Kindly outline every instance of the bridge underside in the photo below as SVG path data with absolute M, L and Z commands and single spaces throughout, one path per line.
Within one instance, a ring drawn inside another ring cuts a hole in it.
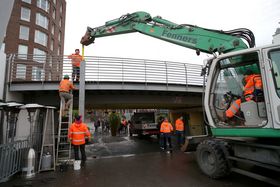
M 88 108 L 88 107 L 98 109 L 112 109 L 116 108 L 120 109 L 129 108 L 151 108 L 174 109 L 182 109 L 201 110 L 202 102 L 201 97 L 202 99 L 201 93 L 182 92 L 154 91 L 149 91 L 109 90 L 87 90 L 85 96 L 85 107 Z M 25 91 L 21 93 L 24 95 L 24 101 L 28 103 L 36 103 L 44 105 L 50 105 L 58 107 L 60 99 L 57 91 Z M 78 108 L 78 92 L 74 92 L 74 108 Z

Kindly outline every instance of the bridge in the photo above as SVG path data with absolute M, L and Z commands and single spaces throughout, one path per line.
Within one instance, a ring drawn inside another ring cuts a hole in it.
M 202 67 L 201 65 L 164 61 L 142 59 L 103 57 L 85 56 L 85 91 L 86 103 L 98 108 L 105 108 L 109 107 L 118 108 L 128 107 L 153 108 L 157 108 L 161 107 L 166 108 L 181 108 L 186 107 L 201 106 L 201 98 L 203 79 L 200 75 Z M 8 61 L 8 67 L 9 71 L 7 78 L 10 92 L 22 94 L 25 102 L 34 102 L 42 104 L 56 105 L 59 101 L 57 91 L 59 82 L 67 73 L 71 78 L 72 70 L 71 60 L 64 56 L 26 55 L 14 54 L 9 56 Z M 75 86 L 79 88 L 79 82 L 74 82 Z

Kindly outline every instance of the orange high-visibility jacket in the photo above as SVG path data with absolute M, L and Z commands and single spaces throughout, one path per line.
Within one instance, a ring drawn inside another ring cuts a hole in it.
M 80 64 L 83 59 L 81 55 L 77 54 L 71 54 L 73 55 L 69 55 L 68 58 L 71 59 L 72 59 L 72 65 L 75 67 L 80 67 Z
M 175 123 L 175 127 L 177 131 L 184 131 L 184 124 L 183 120 L 179 119 L 177 119 Z
M 171 123 L 167 122 L 163 121 L 165 122 L 162 122 L 160 130 L 161 133 L 171 133 L 169 132 L 173 131 L 173 125 L 172 127 Z
M 59 87 L 59 92 L 68 92 L 73 89 L 75 88 L 72 82 L 67 79 L 62 79 L 64 80 L 61 80 Z
M 244 87 L 244 96 L 249 95 L 253 93 L 255 89 L 261 89 L 261 91 L 263 87 L 262 84 L 261 76 L 258 74 L 254 74 L 252 75 L 248 75 L 250 76 L 246 77 L 246 85 Z
M 72 140 L 73 141 L 71 141 L 73 145 L 80 145 L 85 144 L 85 136 L 90 137 L 90 133 L 86 124 L 82 123 L 78 123 L 80 124 L 74 122 L 70 127 L 69 129 L 68 138 Z

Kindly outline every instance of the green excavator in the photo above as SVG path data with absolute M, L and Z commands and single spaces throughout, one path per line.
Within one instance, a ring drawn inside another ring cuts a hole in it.
M 280 169 L 280 45 L 272 45 L 261 47 L 255 47 L 255 39 L 253 33 L 249 30 L 244 28 L 225 31 L 208 29 L 188 24 L 177 24 L 164 19 L 158 16 L 153 18 L 147 12 L 137 12 L 124 15 L 119 18 L 106 22 L 104 26 L 92 28 L 88 27 L 86 32 L 81 40 L 81 44 L 88 45 L 94 42 L 95 38 L 137 32 L 181 46 L 195 50 L 198 56 L 201 52 L 214 55 L 205 61 L 208 61 L 202 70 L 202 75 L 205 76 L 205 89 L 203 93 L 203 105 L 205 116 L 205 120 L 206 134 L 194 137 L 188 136 L 186 143 L 191 142 L 197 142 L 195 148 L 197 161 L 203 173 L 212 178 L 220 178 L 228 175 L 231 171 L 240 173 L 269 183 L 275 185 L 280 185 L 279 179 Z M 262 86 L 261 90 L 254 88 L 249 101 L 245 99 L 244 92 L 244 80 L 248 73 L 261 76 Z M 226 113 L 231 107 L 236 100 L 242 101 L 235 114 L 231 117 L 227 117 Z

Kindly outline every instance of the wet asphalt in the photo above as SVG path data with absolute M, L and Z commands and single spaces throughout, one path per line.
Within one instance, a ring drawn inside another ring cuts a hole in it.
M 168 154 L 159 150 L 158 140 L 154 137 L 147 138 L 131 137 L 124 135 L 113 137 L 105 133 L 95 133 L 91 144 L 86 146 L 86 151 L 88 159 L 85 166 L 78 170 L 73 170 L 73 165 L 69 165 L 66 171 L 61 172 L 58 168 L 55 172 L 52 171 L 39 173 L 29 180 L 20 175 L 13 176 L 10 181 L 0 184 L 0 187 L 35 187 L 39 186 L 54 187 L 74 187 L 78 186 L 109 187 L 184 187 L 190 186 L 197 187 L 203 186 L 208 187 L 241 187 L 249 186 L 260 187 L 269 185 L 262 182 L 234 173 L 220 180 L 213 180 L 204 175 L 199 169 L 193 153 L 184 153 L 175 148 L 172 154 Z

